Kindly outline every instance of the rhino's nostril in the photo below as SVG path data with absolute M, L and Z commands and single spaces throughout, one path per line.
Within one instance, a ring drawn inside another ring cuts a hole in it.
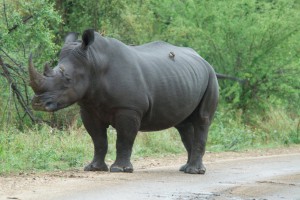
M 46 107 L 50 107 L 52 104 L 52 102 L 47 102 L 45 105 Z
M 45 109 L 48 111 L 53 111 L 57 109 L 57 103 L 51 102 L 47 102 L 45 105 Z

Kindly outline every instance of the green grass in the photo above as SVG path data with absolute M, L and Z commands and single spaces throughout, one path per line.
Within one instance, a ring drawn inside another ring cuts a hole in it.
M 46 125 L 39 125 L 29 128 L 24 127 L 21 131 L 13 126 L 0 128 L 0 174 L 4 174 L 25 171 L 40 171 L 63 170 L 78 168 L 80 169 L 92 160 L 93 154 L 93 145 L 89 136 L 86 132 L 81 123 L 77 126 L 72 126 L 64 131 L 52 128 Z M 256 117 L 256 124 L 249 125 L 245 125 L 241 117 L 243 113 L 218 111 L 211 127 L 207 144 L 207 151 L 236 151 L 254 148 L 258 148 L 275 147 L 285 145 L 300 143 L 299 124 L 299 118 L 288 115 L 284 110 L 278 109 L 273 109 L 267 115 Z M 185 151 L 179 135 L 175 129 L 170 129 L 151 133 L 139 133 L 135 141 L 132 158 L 152 156 L 156 157 L 165 155 L 185 153 Z M 112 163 L 115 158 L 115 150 L 116 132 L 111 127 L 108 131 L 109 141 L 109 148 L 106 160 Z
M 13 172 L 23 170 L 44 170 L 67 169 L 71 167 L 75 167 L 80 166 L 89 152 L 91 146 L 89 137 L 82 135 L 80 129 L 75 132 L 71 130 L 67 132 L 63 132 L 44 125 L 40 128 L 28 129 L 20 132 L 16 129 L 10 128 L 0 133 L 0 141 L 1 145 L 0 156 L 1 163 L 0 164 L 0 173 Z
M 64 170 L 72 168 L 81 168 L 91 160 L 93 156 L 93 145 L 89 135 L 88 135 L 83 127 L 73 129 L 71 128 L 65 131 L 61 131 L 57 129 L 53 129 L 45 124 L 40 126 L 37 126 L 33 129 L 27 129 L 22 132 L 14 128 L 6 128 L 0 132 L 0 174 L 23 171 L 37 171 L 60 170 Z M 177 133 L 173 128 L 168 130 L 152 133 L 139 133 L 135 142 L 132 159 L 144 156 L 159 156 L 184 152 L 183 146 Z M 111 127 L 108 131 L 109 147 L 106 160 L 112 162 L 115 158 L 115 151 L 116 133 Z
M 251 126 L 242 121 L 242 112 L 217 112 L 216 116 L 210 130 L 208 142 L 208 148 L 212 151 L 237 151 L 251 148 L 270 147 L 293 144 L 300 144 L 300 132 L 299 128 L 300 118 L 298 117 L 289 116 L 283 109 L 278 109 L 270 108 L 270 111 L 264 115 L 254 115 L 255 117 L 251 121 L 257 122 Z

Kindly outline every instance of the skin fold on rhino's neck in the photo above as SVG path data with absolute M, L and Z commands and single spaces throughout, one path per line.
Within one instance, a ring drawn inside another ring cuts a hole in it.
M 79 100 L 78 104 L 80 105 L 84 102 L 88 102 L 93 104 L 96 102 L 91 102 L 91 99 L 95 99 L 96 93 L 99 94 L 99 91 L 96 91 L 95 88 L 102 88 L 97 86 L 101 84 L 101 77 L 107 72 L 108 68 L 109 58 L 107 55 L 108 48 L 109 48 L 107 39 L 101 36 L 96 37 L 94 42 L 84 53 L 82 49 L 74 49 L 74 55 L 76 58 L 81 64 L 75 69 L 74 74 L 76 74 L 79 85 L 83 83 L 87 84 L 86 91 L 83 97 Z M 83 104 L 87 105 L 86 103 Z
M 82 52 L 76 54 L 78 59 L 83 60 L 80 62 L 86 63 L 87 67 L 83 66 L 85 70 L 89 73 L 88 78 L 89 85 L 86 93 L 83 98 L 79 101 L 79 105 L 93 105 L 93 107 L 101 107 L 101 102 L 105 102 L 106 92 L 110 89 L 105 75 L 114 68 L 113 64 L 115 60 L 121 56 L 123 56 L 119 49 L 124 49 L 121 52 L 128 52 L 124 50 L 127 46 L 121 42 L 114 39 L 110 38 L 103 37 L 99 35 L 95 35 L 95 39 L 92 45 L 84 52 L 86 56 L 81 57 Z M 100 110 L 105 109 L 103 108 L 99 108 Z M 83 51 L 80 49 L 76 51 Z

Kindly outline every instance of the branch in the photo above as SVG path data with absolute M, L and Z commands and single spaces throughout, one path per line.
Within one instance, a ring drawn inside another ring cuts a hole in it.
M 12 58 L 0 47 L 0 49 L 4 54 L 4 55 L 10 59 L 15 65 L 20 65 Z M 1 61 L 3 62 L 2 59 Z
M 6 5 L 5 0 L 3 0 L 3 9 L 6 23 L 7 27 L 7 30 L 9 26 L 7 18 L 6 9 Z
M 7 66 L 3 61 L 1 55 L 0 57 L 0 66 L 2 66 L 3 72 L 3 74 L 2 74 L 7 80 L 13 91 L 13 92 L 16 96 L 19 103 L 25 112 L 30 118 L 32 122 L 35 122 L 36 120 L 31 111 L 29 107 L 23 97 L 21 92 L 19 90 L 16 83 L 13 80 Z M 26 85 L 25 86 L 26 88 Z
M 3 10 L 5 18 L 5 20 L 8 31 L 9 34 L 19 27 L 19 25 L 17 24 L 15 25 L 11 28 L 9 28 L 8 19 L 7 17 L 6 6 L 5 0 L 3 0 Z M 23 24 L 27 23 L 32 17 L 33 19 L 33 15 L 28 15 L 30 16 L 25 17 L 22 21 Z
M 27 17 L 23 19 L 22 23 L 24 24 L 28 22 L 32 17 L 33 19 L 33 16 L 31 15 L 29 16 L 27 16 Z M 16 29 L 17 29 L 19 25 L 14 25 L 13 27 L 9 29 L 8 33 L 10 34 L 12 32 Z

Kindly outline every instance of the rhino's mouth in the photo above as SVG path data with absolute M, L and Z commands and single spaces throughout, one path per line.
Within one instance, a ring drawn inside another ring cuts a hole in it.
M 41 96 L 37 95 L 33 97 L 32 102 L 32 106 L 34 110 L 41 111 L 53 112 L 58 110 L 61 109 L 61 106 L 59 106 L 59 103 L 54 101 L 51 99 L 46 100 L 42 100 Z
M 58 104 L 53 102 L 48 102 L 47 104 L 46 102 L 45 109 L 46 111 L 51 112 L 55 111 L 59 109 Z

